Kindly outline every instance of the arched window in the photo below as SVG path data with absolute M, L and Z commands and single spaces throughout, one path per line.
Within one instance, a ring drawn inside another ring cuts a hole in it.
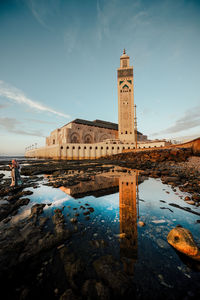
M 86 134 L 84 137 L 84 143 L 85 143 L 89 144 L 93 142 L 92 136 L 90 134 Z
M 76 133 L 72 133 L 71 138 L 71 143 L 80 143 L 80 138 L 78 134 Z

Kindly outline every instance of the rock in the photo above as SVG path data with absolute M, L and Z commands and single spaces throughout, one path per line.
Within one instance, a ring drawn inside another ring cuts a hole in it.
M 89 215 L 90 213 L 90 211 L 87 211 L 82 214 L 84 215 Z
M 77 223 L 77 218 L 71 218 L 70 221 L 72 223 Z
M 195 202 L 199 202 L 200 200 L 200 195 L 196 194 L 194 194 L 193 193 L 192 198 Z
M 88 209 L 91 213 L 94 212 L 94 208 L 90 207 L 88 207 Z
M 98 282 L 95 280 L 90 279 L 90 280 L 85 281 L 82 288 L 82 295 L 88 300 L 108 300 L 110 299 L 110 295 L 109 288 L 105 286 L 102 282 Z
M 83 272 L 85 268 L 85 266 L 83 262 L 79 259 L 76 259 L 74 253 L 69 253 L 67 248 L 64 247 L 59 250 L 60 254 L 60 257 L 63 262 L 64 269 L 65 271 L 66 277 L 70 284 L 73 289 L 77 289 L 82 285 L 83 281 Z
M 101 257 L 93 263 L 96 272 L 99 277 L 100 278 L 104 280 L 112 290 L 113 293 L 117 298 L 118 296 L 129 297 L 131 294 L 134 299 L 134 291 L 133 293 L 134 288 L 132 283 L 131 283 L 129 278 L 125 273 L 120 270 L 120 264 L 115 261 L 111 255 Z
M 144 227 L 146 224 L 142 221 L 138 221 L 138 225 L 141 227 Z
M 188 200 L 190 201 L 184 201 L 188 204 L 193 205 L 196 203 L 192 200 Z
M 76 296 L 72 290 L 73 289 L 67 289 L 61 296 L 59 299 L 62 300 L 78 300 L 81 298 L 77 296 Z
M 32 206 L 31 211 L 31 218 L 33 215 L 37 215 L 38 217 L 38 215 L 43 213 L 43 208 L 47 205 L 45 204 L 36 204 Z
M 194 240 L 192 235 L 190 231 L 189 230 L 179 226 L 177 226 L 177 227 L 171 230 L 168 235 L 167 238 L 168 243 L 172 246 L 177 250 L 193 259 L 200 261 L 200 251 Z

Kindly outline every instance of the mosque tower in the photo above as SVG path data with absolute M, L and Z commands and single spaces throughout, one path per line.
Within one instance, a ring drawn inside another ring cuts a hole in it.
M 117 71 L 118 91 L 118 121 L 119 127 L 118 131 L 119 135 L 119 139 L 125 143 L 135 143 L 136 141 L 135 137 L 134 118 L 134 96 L 133 73 L 133 67 L 129 65 L 129 57 L 126 52 L 124 48 L 123 54 L 120 58 L 120 67 Z

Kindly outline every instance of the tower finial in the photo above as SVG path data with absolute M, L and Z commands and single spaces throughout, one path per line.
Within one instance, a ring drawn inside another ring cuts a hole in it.
M 123 54 L 126 54 L 126 51 L 124 47 Z

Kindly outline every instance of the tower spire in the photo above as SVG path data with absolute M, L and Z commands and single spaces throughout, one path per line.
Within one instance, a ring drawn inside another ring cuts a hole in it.
M 126 54 L 126 51 L 124 47 L 123 54 Z

